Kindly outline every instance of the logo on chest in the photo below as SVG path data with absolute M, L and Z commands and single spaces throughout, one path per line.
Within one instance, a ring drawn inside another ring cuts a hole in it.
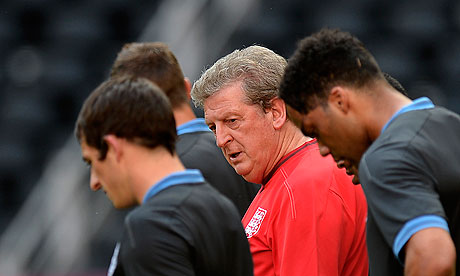
M 258 207 L 258 208 L 254 214 L 250 221 L 247 225 L 245 229 L 245 232 L 248 239 L 255 235 L 258 232 L 267 212 L 268 211 L 260 207 Z

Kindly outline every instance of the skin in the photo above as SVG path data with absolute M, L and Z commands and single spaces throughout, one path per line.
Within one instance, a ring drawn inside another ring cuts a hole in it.
M 417 232 L 410 238 L 406 245 L 406 253 L 404 274 L 412 276 L 421 275 L 441 275 L 452 276 L 456 275 L 456 267 L 455 269 L 456 256 L 455 247 L 448 232 L 440 228 L 428 228 Z
M 317 137 L 321 155 L 326 156 L 330 154 L 336 162 L 343 161 L 343 166 L 349 171 L 353 166 L 357 167 L 363 154 L 371 142 L 369 135 L 364 126 L 365 122 L 351 109 L 358 109 L 354 106 L 350 106 L 350 102 L 348 101 L 349 93 L 348 89 L 337 88 L 331 93 L 330 100 L 327 106 L 318 106 L 302 118 L 302 122 L 304 133 L 312 137 Z
M 107 156 L 104 160 L 99 160 L 99 150 L 88 145 L 83 137 L 80 143 L 83 159 L 90 167 L 90 188 L 94 191 L 103 190 L 116 208 L 125 208 L 142 204 L 145 195 L 152 185 L 173 172 L 181 171 L 185 170 L 176 154 L 173 155 L 163 147 L 148 148 L 118 137 L 114 135 L 105 135 L 104 139 L 108 146 Z
M 177 127 L 188 122 L 194 119 L 196 119 L 196 117 L 189 103 L 190 102 L 186 102 L 179 107 L 173 108 L 173 112 Z M 188 99 L 191 99 L 190 94 L 191 88 L 191 84 L 189 79 L 188 78 L 184 78 L 184 82 L 187 95 Z
M 291 123 L 286 120 L 286 108 L 283 100 L 276 98 L 272 100 L 272 107 L 264 111 L 259 105 L 249 104 L 245 101 L 244 93 L 241 87 L 241 82 L 237 81 L 226 86 L 205 100 L 204 105 L 205 119 L 207 124 L 216 136 L 216 143 L 221 149 L 226 159 L 239 175 L 243 176 L 248 181 L 254 183 L 262 183 L 265 176 L 269 174 L 278 161 L 286 154 L 309 140 Z
M 352 182 L 355 184 L 359 184 L 359 177 L 358 170 L 356 166 L 357 165 L 351 165 L 349 161 L 341 159 L 342 160 L 336 160 L 337 167 L 340 168 L 345 168 L 348 175 L 353 175 L 353 177 Z M 299 129 L 301 129 L 302 133 L 307 136 L 312 134 L 307 133 L 307 130 L 304 129 L 303 122 L 302 114 L 301 114 L 297 111 L 288 105 L 287 108 L 288 113 L 291 120 Z
M 84 140 L 80 143 L 83 161 L 90 167 L 90 188 L 94 191 L 103 190 L 116 208 L 124 208 L 132 206 L 138 203 L 131 189 L 123 179 L 123 174 L 119 167 L 119 158 L 117 155 L 115 150 L 110 145 L 105 160 L 99 160 L 99 150 L 88 145 Z
M 318 106 L 306 114 L 301 114 L 302 128 L 304 133 L 318 139 L 321 155 L 326 156 L 331 154 L 339 167 L 345 167 L 348 174 L 357 174 L 361 157 L 373 141 L 377 139 L 385 123 L 400 109 L 412 101 L 399 93 L 386 82 L 379 80 L 363 88 L 355 88 L 336 86 L 331 89 L 326 106 Z M 406 254 L 405 261 L 405 275 L 455 275 L 455 264 L 456 256 L 455 247 L 449 233 L 440 228 L 427 228 L 415 233 L 406 244 L 404 248 Z M 367 93 L 370 89 L 374 93 Z M 359 178 L 353 181 L 359 182 Z

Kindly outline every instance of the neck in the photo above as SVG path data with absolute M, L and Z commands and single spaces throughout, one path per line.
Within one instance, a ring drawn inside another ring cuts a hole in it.
M 133 145 L 133 150 L 129 152 L 129 156 L 127 156 L 126 162 L 129 162 L 129 172 L 130 180 L 132 183 L 135 196 L 139 204 L 141 204 L 147 191 L 160 180 L 172 173 L 185 170 L 177 155 L 173 155 L 163 147 L 157 147 L 153 149 L 148 149 L 142 146 L 137 145 Z
M 363 97 L 365 102 L 358 103 L 361 107 L 358 112 L 358 116 L 365 119 L 365 124 L 368 131 L 368 136 L 373 143 L 379 136 L 383 127 L 397 111 L 406 105 L 411 103 L 412 101 L 385 83 L 385 84 L 376 86 L 375 91 L 377 93 Z
M 196 118 L 196 117 L 191 107 L 188 103 L 185 103 L 180 106 L 176 108 L 173 109 L 173 112 L 176 123 L 176 126 L 179 126 L 192 120 Z
M 292 122 L 288 121 L 286 124 L 286 133 L 285 131 L 283 146 L 284 144 L 285 148 L 282 152 L 283 153 L 282 157 L 309 141 L 313 139 L 312 138 L 305 136 L 298 127 L 293 124 Z
M 276 158 L 274 158 L 271 165 L 268 170 L 264 176 L 265 179 L 271 172 L 278 162 L 289 153 L 312 139 L 312 138 L 304 136 L 299 128 L 290 121 L 286 121 L 286 123 L 284 124 L 280 134 Z

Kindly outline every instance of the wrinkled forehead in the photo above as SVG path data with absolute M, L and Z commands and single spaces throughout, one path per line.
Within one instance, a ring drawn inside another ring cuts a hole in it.
M 223 105 L 230 104 L 235 105 L 248 103 L 246 95 L 241 86 L 239 81 L 225 86 L 210 95 L 204 100 L 203 104 L 203 108 L 205 111 L 210 109 L 212 110 L 217 108 Z

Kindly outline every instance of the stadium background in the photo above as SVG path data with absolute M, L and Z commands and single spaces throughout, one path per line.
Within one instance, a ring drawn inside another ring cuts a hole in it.
M 286 1 L 264 0 L 137 0 L 133 1 L 113 0 L 96 1 L 80 0 L 59 1 L 55 0 L 5 0 L 0 2 L 0 216 L 0 275 L 104 275 L 126 211 L 115 211 L 102 193 L 90 193 L 87 170 L 82 163 L 78 146 L 72 134 L 73 125 L 82 102 L 91 91 L 108 76 L 108 71 L 118 51 L 124 43 L 135 41 L 163 41 L 169 44 L 178 57 L 186 76 L 194 81 L 207 66 L 234 49 L 255 44 L 266 46 L 287 58 L 292 54 L 298 40 L 324 26 L 339 27 L 358 36 L 372 52 L 383 69 L 398 79 L 408 91 L 410 97 L 428 96 L 438 104 L 460 113 L 460 95 L 457 90 L 460 86 L 460 0 L 386 0 L 314 1 L 292 0 Z

